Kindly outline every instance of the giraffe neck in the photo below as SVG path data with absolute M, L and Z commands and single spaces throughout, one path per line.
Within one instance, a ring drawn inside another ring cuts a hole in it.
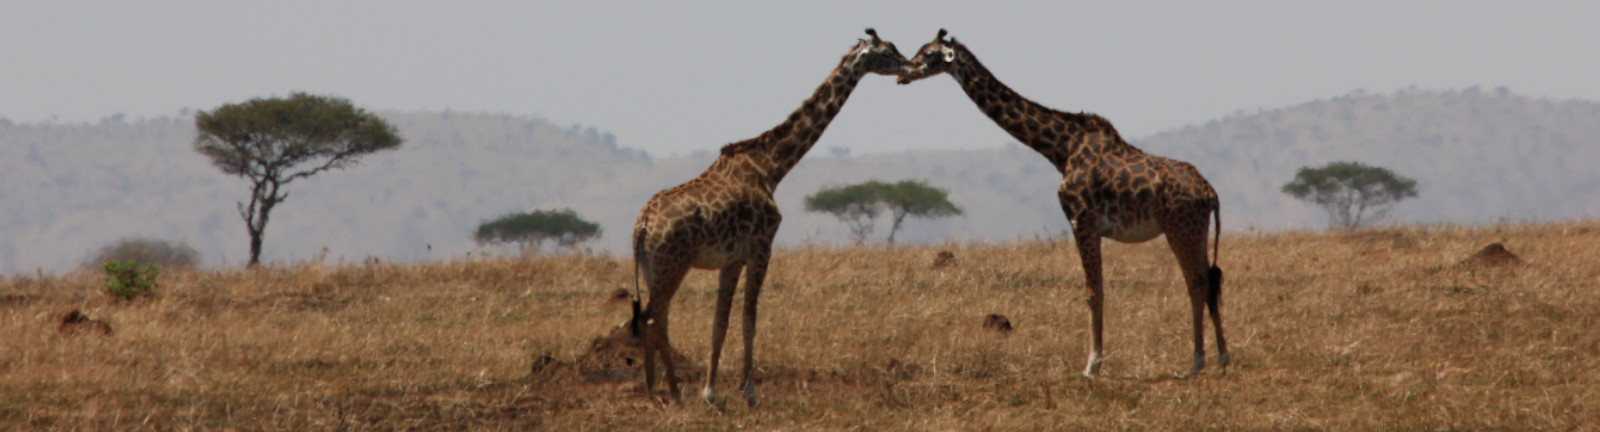
M 795 111 L 783 122 L 755 138 L 725 146 L 713 169 L 721 165 L 723 169 L 741 177 L 748 177 L 753 181 L 759 181 L 771 191 L 815 144 L 831 121 L 838 113 L 867 71 L 854 62 L 857 57 L 854 52 L 846 56 L 823 84 Z
M 1064 173 L 1073 158 L 1090 153 L 1137 150 L 1124 142 L 1109 122 L 1098 115 L 1081 113 L 1077 114 L 1056 111 L 1025 98 L 1001 82 L 964 47 L 958 45 L 959 54 L 965 59 L 949 72 L 982 112 L 1008 133 L 1043 156 Z

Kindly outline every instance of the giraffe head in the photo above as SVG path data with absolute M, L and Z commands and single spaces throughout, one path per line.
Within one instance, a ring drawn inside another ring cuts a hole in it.
M 859 40 L 846 57 L 846 62 L 863 71 L 883 75 L 902 75 L 910 71 L 908 60 L 899 52 L 893 43 L 881 40 L 873 28 L 868 28 L 864 31 L 870 36 L 870 40 Z
M 954 74 L 960 63 L 970 61 L 971 56 L 961 44 L 952 37 L 946 40 L 946 30 L 940 29 L 934 40 L 922 46 L 910 61 L 906 72 L 901 74 L 897 80 L 898 84 L 907 84 L 911 82 L 943 73 L 950 72 Z

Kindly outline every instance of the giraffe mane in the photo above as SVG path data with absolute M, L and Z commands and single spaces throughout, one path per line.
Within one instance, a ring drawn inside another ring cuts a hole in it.
M 1087 125 L 1090 129 L 1101 131 L 1107 133 L 1108 135 L 1116 137 L 1118 141 L 1122 141 L 1122 138 L 1112 123 L 1107 119 L 1095 113 L 1083 112 L 1079 112 L 1077 115 L 1083 118 L 1083 123 Z
M 728 144 L 722 147 L 720 153 L 725 156 L 730 156 L 745 152 L 759 147 L 760 137 L 755 138 Z M 764 133 L 762 137 L 766 136 L 769 133 Z

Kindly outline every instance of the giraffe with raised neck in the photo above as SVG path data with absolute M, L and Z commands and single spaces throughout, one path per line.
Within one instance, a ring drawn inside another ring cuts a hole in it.
M 1219 199 L 1215 191 L 1192 164 L 1146 153 L 1124 141 L 1109 121 L 1095 114 L 1059 112 L 1026 99 L 994 77 L 967 48 L 941 29 L 934 40 L 920 48 L 911 61 L 910 71 L 897 79 L 901 85 L 942 73 L 952 76 L 978 108 L 1008 133 L 1049 160 L 1064 176 L 1057 193 L 1063 210 L 1070 223 L 1085 274 L 1086 300 L 1091 312 L 1091 348 L 1083 375 L 1093 379 L 1104 357 L 1102 340 L 1104 294 L 1102 273 L 1101 238 L 1139 244 L 1164 234 L 1186 281 L 1192 312 L 1194 354 L 1191 369 L 1180 377 L 1192 377 L 1204 367 L 1204 314 L 1209 309 L 1217 345 L 1219 365 L 1225 368 L 1229 360 L 1219 311 L 1223 271 L 1214 264 L 1219 245 L 1214 245 L 1211 260 L 1206 256 L 1207 222 L 1216 215 L 1216 235 L 1220 241 Z
M 715 386 L 733 298 L 741 271 L 745 277 L 743 316 L 743 392 L 749 406 L 757 406 L 753 373 L 753 346 L 757 321 L 757 302 L 768 267 L 774 238 L 782 218 L 773 195 L 778 184 L 818 140 L 863 77 L 869 73 L 894 76 L 904 72 L 907 62 L 892 43 L 883 41 L 869 28 L 870 40 L 861 40 L 852 47 L 822 85 L 782 123 L 754 138 L 723 146 L 720 156 L 699 177 L 654 195 L 642 209 L 633 231 L 636 272 L 643 277 L 650 296 L 642 310 L 636 295 L 629 329 L 643 348 L 646 392 L 654 398 L 655 358 L 658 352 L 665 368 L 667 385 L 674 402 L 680 398 L 668 336 L 669 310 L 674 295 L 691 268 L 720 270 L 709 367 L 702 396 L 708 403 L 715 404 Z

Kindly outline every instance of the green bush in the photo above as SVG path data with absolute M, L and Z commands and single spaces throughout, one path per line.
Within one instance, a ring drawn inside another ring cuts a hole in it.
M 104 262 L 102 269 L 106 277 L 105 284 L 106 291 L 111 294 L 123 299 L 132 299 L 150 294 L 153 289 L 158 286 L 156 279 L 160 272 L 160 266 L 155 264 L 143 265 L 131 261 L 109 260 Z

